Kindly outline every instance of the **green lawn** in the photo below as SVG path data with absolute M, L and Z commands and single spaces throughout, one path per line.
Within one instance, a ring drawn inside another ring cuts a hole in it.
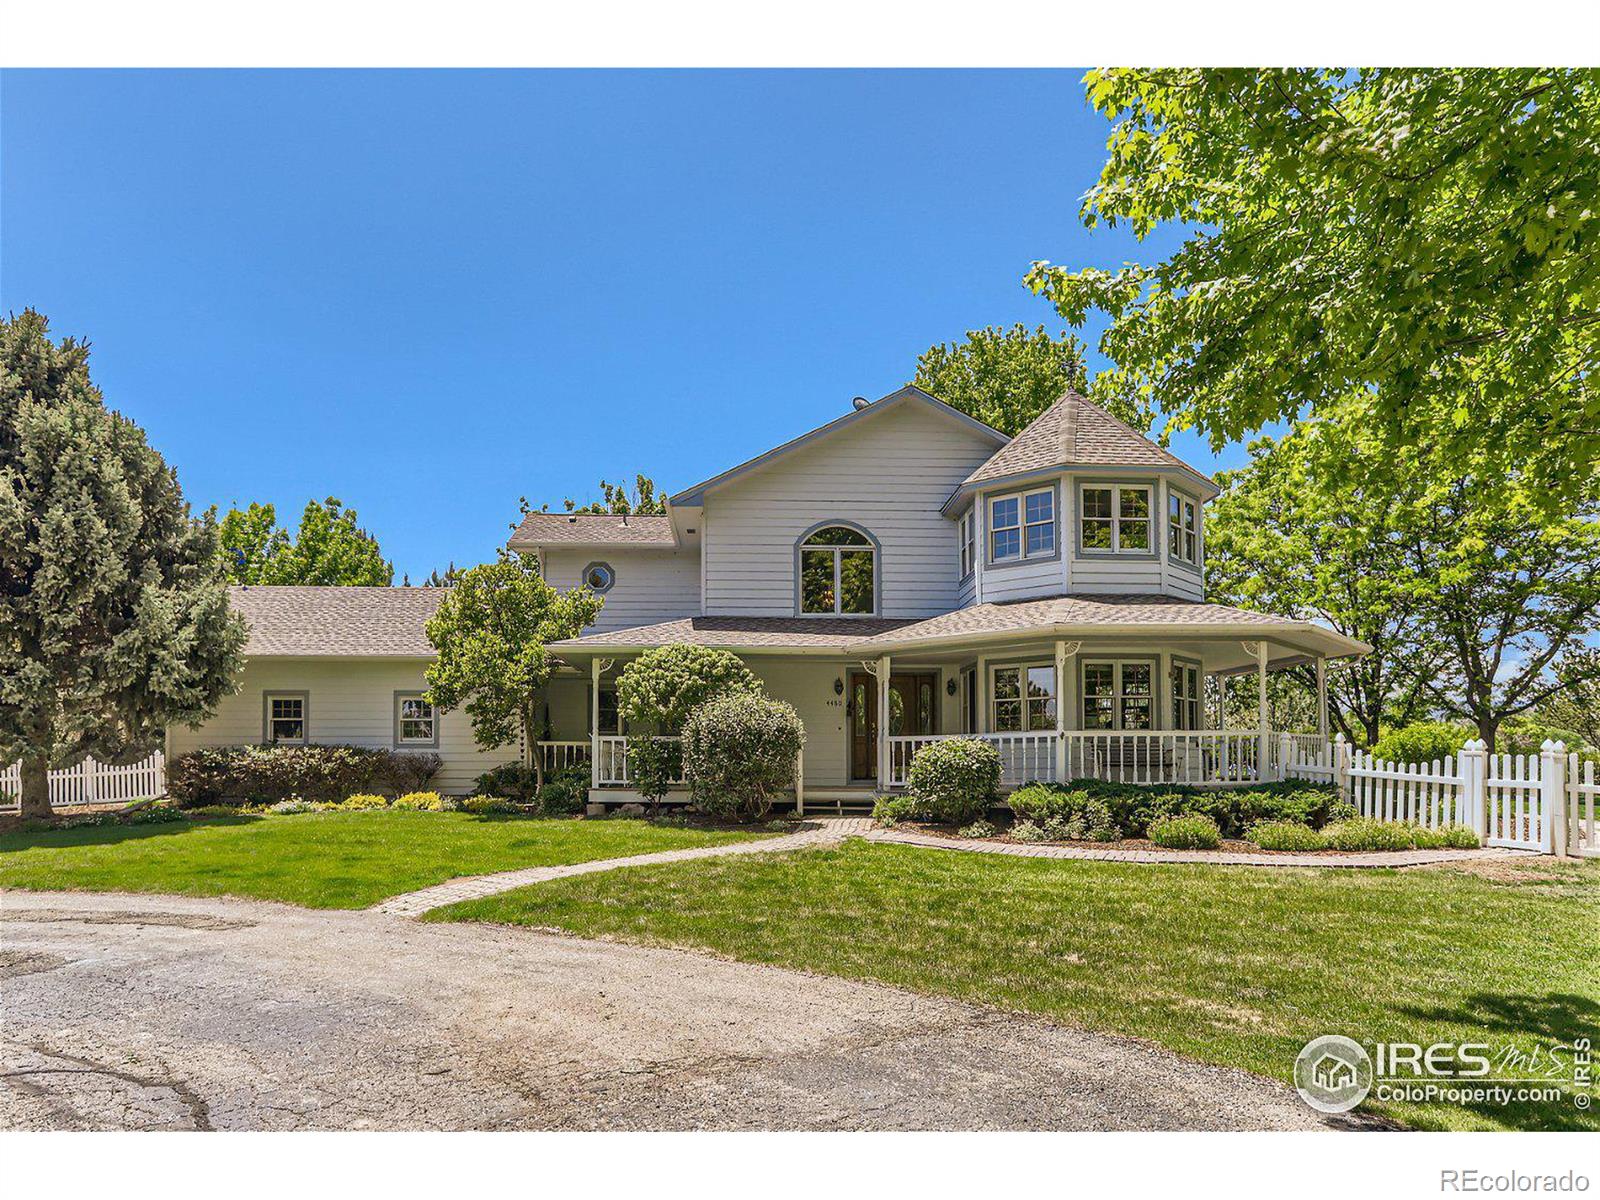
M 444 909 L 428 919 L 493 921 L 557 927 L 585 935 L 706 949 L 733 957 L 895 985 L 1148 1039 L 1194 1058 L 1288 1081 L 1298 1049 L 1313 1036 L 1339 1032 L 1361 1041 L 1471 1041 L 1531 1048 L 1593 1035 L 1600 1026 L 1600 864 L 1559 866 L 1549 859 L 1495 878 L 1442 867 L 1411 872 L 1164 866 L 1010 858 L 854 842 L 840 848 L 649 867 L 558 881 Z M 1579 1111 L 1569 1099 L 1533 1105 L 1369 1104 L 1376 1112 L 1425 1128 L 1598 1128 L 1594 1113 Z
M 227 818 L 140 826 L 95 827 L 0 835 L 0 886 L 30 889 L 144 892 L 244 896 L 322 908 L 362 908 L 391 896 L 462 876 L 527 867 L 563 864 L 741 840 L 759 834 L 685 829 L 624 820 L 587 821 L 419 812 L 380 811 Z

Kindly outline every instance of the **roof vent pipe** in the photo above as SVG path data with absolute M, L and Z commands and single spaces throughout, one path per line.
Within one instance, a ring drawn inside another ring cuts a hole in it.
M 859 395 L 853 398 L 852 402 L 853 410 L 860 411 L 867 407 L 872 403 L 865 397 Z

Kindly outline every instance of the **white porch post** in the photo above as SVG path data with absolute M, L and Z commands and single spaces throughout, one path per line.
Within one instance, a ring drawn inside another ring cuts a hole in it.
M 1068 644 L 1063 640 L 1057 640 L 1055 644 L 1056 722 L 1056 737 L 1054 770 L 1055 782 L 1064 782 L 1068 777 L 1068 751 L 1067 740 L 1064 735 L 1066 710 L 1065 684 L 1068 656 Z
M 1258 710 L 1257 720 L 1258 736 L 1258 772 L 1261 779 L 1269 778 L 1269 724 L 1267 670 L 1269 650 L 1268 644 L 1264 638 L 1255 644 Z
M 601 659 L 597 657 L 592 660 L 591 667 L 592 678 L 590 723 L 591 727 L 591 787 L 598 788 L 600 784 L 600 758 L 599 699 L 602 668 Z
M 1319 737 L 1321 742 L 1326 743 L 1329 735 L 1329 720 L 1326 671 L 1326 656 L 1318 656 L 1316 663 L 1316 675 Z
M 889 686 L 891 667 L 891 657 L 886 655 L 879 658 L 875 672 L 878 694 L 878 770 L 879 788 L 889 787 L 889 768 L 890 764 L 888 744 L 890 725 L 890 713 Z
M 804 815 L 804 750 L 803 745 L 797 755 L 795 767 L 795 809 L 797 817 Z
M 973 715 L 975 732 L 981 735 L 989 732 L 990 695 L 992 684 L 988 667 L 989 659 L 981 654 L 976 660 L 977 682 L 977 712 Z

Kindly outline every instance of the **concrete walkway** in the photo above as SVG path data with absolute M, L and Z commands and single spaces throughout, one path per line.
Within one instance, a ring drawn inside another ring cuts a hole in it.
M 366 911 L 411 918 L 436 908 L 557 879 L 633 867 L 753 853 L 779 853 L 840 843 L 855 836 L 871 842 L 901 844 L 936 849 L 1035 858 L 1092 860 L 1156 864 L 1196 863 L 1274 867 L 1363 868 L 1405 868 L 1446 862 L 1516 857 L 1530 852 L 1503 849 L 1425 850 L 1337 854 L 1246 853 L 1226 851 L 1165 851 L 1020 844 L 980 840 L 960 840 L 896 828 L 879 828 L 866 816 L 812 819 L 797 833 L 750 841 L 553 866 L 530 868 L 463 878 L 390 898 Z
M 834 818 L 815 821 L 793 834 L 697 848 L 666 851 L 564 865 L 530 868 L 457 879 L 424 889 L 392 897 L 366 911 L 402 916 L 417 916 L 430 910 L 463 901 L 481 898 L 533 884 L 580 875 L 626 868 L 750 853 L 777 853 L 838 843 L 850 836 L 863 836 L 873 826 L 870 818 Z

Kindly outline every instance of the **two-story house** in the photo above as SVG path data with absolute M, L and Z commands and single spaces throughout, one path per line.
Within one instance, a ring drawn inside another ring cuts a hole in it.
M 1272 775 L 1283 756 L 1326 740 L 1326 727 L 1303 739 L 1267 729 L 1264 703 L 1255 729 L 1218 730 L 1204 705 L 1206 676 L 1252 675 L 1262 698 L 1268 670 L 1351 655 L 1367 648 L 1320 626 L 1203 601 L 1204 504 L 1218 493 L 1210 479 L 1074 392 L 1066 394 L 1013 439 L 910 386 L 671 496 L 664 516 L 530 513 L 511 537 L 510 548 L 535 555 L 556 587 L 589 586 L 606 600 L 596 624 L 584 636 L 552 646 L 564 665 L 546 693 L 540 753 L 549 765 L 588 760 L 596 804 L 633 800 L 615 697 L 617 675 L 629 659 L 655 646 L 684 642 L 727 648 L 745 660 L 773 696 L 793 703 L 806 726 L 802 795 L 835 804 L 903 783 L 912 753 L 931 738 L 982 735 L 1000 748 L 1007 783 L 1097 775 L 1153 782 L 1235 782 Z M 434 714 L 421 697 L 421 670 L 431 653 L 420 628 L 438 600 L 428 589 L 250 589 L 238 599 L 253 628 L 244 690 L 198 735 L 174 735 L 174 752 L 193 742 L 303 739 L 436 748 L 446 759 L 447 788 L 514 752 L 477 751 L 461 714 Z

